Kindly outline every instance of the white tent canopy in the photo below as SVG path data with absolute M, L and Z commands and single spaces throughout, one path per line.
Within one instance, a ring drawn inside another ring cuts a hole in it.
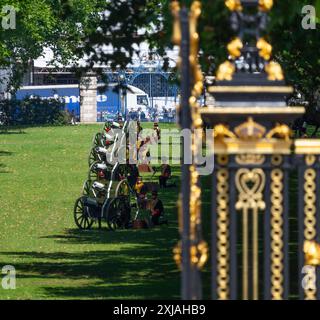
M 87 57 L 84 58 L 72 63 L 67 64 L 69 65 L 55 64 L 51 63 L 54 59 L 54 55 L 53 51 L 49 48 L 44 48 L 42 55 L 34 61 L 34 68 L 53 68 L 57 67 L 66 68 L 70 68 L 76 65 L 77 66 L 82 67 L 86 66 Z M 139 50 L 139 57 L 136 53 L 132 58 L 132 63 L 127 68 L 137 67 L 143 64 L 158 64 L 163 62 L 163 58 L 158 57 L 156 61 L 148 61 L 149 52 L 150 52 L 148 43 L 142 43 L 138 48 L 135 44 L 134 49 Z M 166 54 L 169 59 L 169 67 L 171 68 L 175 67 L 179 53 L 178 47 L 176 47 L 172 50 L 167 50 Z M 113 53 L 113 46 L 103 46 L 96 51 L 101 51 L 107 53 Z M 95 64 L 93 68 L 107 68 L 107 65 Z

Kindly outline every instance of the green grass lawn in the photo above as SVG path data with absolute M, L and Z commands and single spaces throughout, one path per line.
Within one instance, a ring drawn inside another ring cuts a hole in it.
M 4 290 L 0 288 L 0 299 L 68 299 L 117 298 L 131 299 L 180 298 L 180 275 L 172 258 L 172 249 L 178 240 L 176 200 L 178 195 L 178 189 L 169 189 L 160 193 L 170 222 L 169 226 L 164 226 L 147 230 L 123 230 L 115 232 L 104 230 L 79 231 L 73 221 L 73 205 L 79 195 L 88 170 L 87 159 L 93 134 L 101 130 L 101 125 L 81 125 L 81 126 L 28 128 L 20 130 L 10 130 L 0 134 L 0 267 L 9 264 L 15 266 L 17 273 L 17 290 Z M 173 172 L 177 177 L 180 172 Z
M 180 188 L 168 189 L 160 192 L 170 225 L 146 230 L 122 230 L 114 232 L 102 230 L 79 231 L 73 222 L 73 206 L 81 191 L 83 182 L 86 178 L 88 169 L 87 159 L 93 135 L 101 129 L 102 125 L 83 125 L 72 127 L 47 127 L 15 129 L 0 133 L 0 267 L 10 264 L 17 268 L 17 290 L 0 290 L 0 299 L 115 299 L 180 299 L 180 275 L 173 260 L 172 249 L 179 239 L 176 203 Z M 297 265 L 296 201 L 297 177 L 293 174 L 290 180 L 290 216 L 291 224 L 290 237 L 291 287 L 296 290 L 298 274 Z M 201 178 L 203 207 L 202 211 L 204 236 L 210 245 L 211 228 L 210 220 L 211 206 L 211 176 Z M 203 275 L 204 297 L 210 298 L 210 263 L 207 263 Z M 179 166 L 173 166 L 173 173 L 177 179 L 180 175 Z M 160 125 L 161 129 L 174 127 L 174 125 Z M 150 128 L 152 124 L 143 125 Z

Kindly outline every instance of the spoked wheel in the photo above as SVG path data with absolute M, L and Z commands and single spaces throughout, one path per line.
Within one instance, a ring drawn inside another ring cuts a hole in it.
M 110 121 L 106 121 L 104 125 L 104 129 L 103 130 L 107 132 L 111 130 L 112 123 Z
M 91 195 L 92 191 L 91 189 L 92 185 L 92 181 L 90 180 L 86 180 L 83 185 L 82 192 L 82 194 L 87 196 Z
M 100 169 L 99 170 L 98 165 L 104 165 L 98 161 L 94 162 L 93 162 L 89 169 L 88 176 L 88 180 L 95 181 L 95 180 L 99 181 L 104 180 L 109 180 L 111 174 L 112 168 L 112 166 L 107 164 L 106 164 L 104 169 Z
M 96 162 L 92 163 L 92 164 L 89 169 L 88 176 L 88 180 L 94 181 L 99 179 L 98 178 L 99 173 L 98 175 L 99 172 L 96 166 L 97 164 L 97 162 Z
M 84 197 L 80 197 L 76 202 L 74 208 L 74 218 L 75 222 L 79 229 L 86 230 L 90 229 L 91 228 L 94 221 L 90 216 L 90 209 L 86 206 L 84 204 Z
M 88 160 L 89 167 L 95 162 L 102 162 L 104 160 L 102 156 L 99 152 L 96 151 L 96 147 L 95 147 L 91 149 Z
M 131 215 L 130 217 L 131 210 L 130 203 L 127 197 L 118 197 L 112 199 L 105 208 L 106 212 L 104 213 L 106 218 L 106 219 L 109 229 L 113 231 L 120 228 L 124 228 L 127 227 L 130 221 Z
M 92 143 L 94 148 L 95 147 L 102 146 L 102 135 L 101 133 L 97 133 L 94 137 Z

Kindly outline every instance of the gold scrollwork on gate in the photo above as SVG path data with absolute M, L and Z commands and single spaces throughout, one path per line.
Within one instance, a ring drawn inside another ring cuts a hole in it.
M 304 177 L 304 192 L 305 190 L 304 199 L 304 237 L 305 241 L 313 241 L 316 237 L 317 233 L 316 228 L 316 170 L 310 167 L 305 170 Z M 313 285 L 306 285 L 304 290 L 305 294 L 305 300 L 316 300 L 317 287 Z M 311 166 L 315 163 L 316 159 L 315 155 L 306 155 L 305 161 L 307 166 Z M 312 272 L 315 273 L 315 268 L 314 267 Z M 314 277 L 308 277 L 311 279 Z M 313 275 L 315 278 L 315 274 Z
M 273 81 L 280 81 L 284 80 L 284 76 L 283 71 L 279 63 L 275 62 L 276 61 L 272 61 L 265 65 L 265 70 L 268 75 L 268 80 Z
M 282 164 L 283 160 L 283 156 L 279 155 L 272 155 L 271 160 L 271 164 L 274 166 L 280 166 Z
M 249 300 L 249 281 L 248 277 L 249 267 L 249 212 L 252 212 L 252 267 L 253 299 L 258 300 L 258 275 L 258 218 L 259 210 L 265 210 L 266 205 L 263 199 L 263 192 L 265 185 L 265 174 L 263 170 L 259 168 L 251 169 L 242 168 L 237 171 L 235 181 L 238 192 L 238 200 L 236 203 L 236 209 L 242 211 L 243 237 L 242 242 L 243 248 L 242 265 L 242 280 L 243 278 L 242 295 L 244 300 Z
M 196 244 L 190 246 L 190 256 L 191 264 L 197 268 L 199 270 L 201 270 L 204 266 L 207 261 L 208 257 L 208 251 L 209 251 L 207 243 L 203 240 L 201 240 L 198 244 L 194 245 Z M 181 269 L 182 263 L 182 247 L 181 242 L 180 240 L 173 250 L 174 256 L 174 262 L 175 260 L 177 266 Z
M 224 168 L 217 171 L 217 238 L 217 295 L 219 300 L 225 300 L 229 298 L 229 219 L 230 221 L 229 212 L 229 173 L 227 169 Z
M 262 58 L 266 60 L 270 60 L 272 52 L 272 46 L 263 38 L 258 39 L 258 40 L 256 45 L 259 50 L 259 54 Z
M 292 133 L 291 129 L 287 125 L 283 124 L 276 124 L 274 128 L 267 132 L 265 127 L 254 121 L 252 117 L 248 117 L 247 121 L 244 122 L 236 127 L 233 132 L 224 124 L 217 124 L 214 128 L 214 138 L 217 139 L 230 138 L 235 139 L 239 138 L 243 141 L 253 140 L 257 140 L 261 139 L 265 137 L 268 141 L 276 137 L 287 141 L 291 139 Z
M 267 133 L 266 138 L 270 139 L 276 136 L 280 138 L 288 141 L 291 137 L 292 135 L 292 131 L 287 125 L 283 124 L 276 124 L 274 128 Z
M 238 57 L 240 57 L 241 53 L 241 49 L 243 48 L 243 44 L 240 38 L 238 37 L 237 37 L 231 41 L 228 45 L 227 48 L 229 52 L 229 53 L 232 57 L 234 59 Z
M 234 131 L 239 138 L 243 140 L 260 139 L 264 136 L 266 132 L 266 128 L 258 123 L 254 121 L 252 117 L 248 117 L 247 121 L 243 123 L 236 127 Z
M 170 5 L 171 7 L 171 11 L 174 19 L 173 20 L 173 29 L 172 40 L 173 44 L 178 45 L 182 44 L 181 43 L 182 36 L 181 33 L 180 21 L 179 17 L 180 9 L 180 5 L 178 1 L 172 1 Z
M 291 139 L 292 133 L 291 129 L 285 124 L 276 124 L 273 128 L 268 131 L 266 127 L 263 126 L 254 120 L 253 117 L 248 117 L 247 120 L 234 128 L 231 128 L 223 123 L 216 124 L 214 127 L 214 146 L 216 154 L 224 154 L 247 155 L 245 156 L 237 157 L 236 160 L 243 162 L 243 159 L 250 156 L 251 158 L 256 157 L 253 155 L 282 154 L 291 154 L 292 141 Z M 262 161 L 262 157 L 257 156 L 258 164 Z
M 305 260 L 306 265 L 313 266 L 319 266 L 320 264 L 320 244 L 319 244 L 315 241 L 308 241 L 308 240 L 304 242 L 304 246 Z
M 227 165 L 229 160 L 229 157 L 226 155 L 221 155 L 221 154 L 217 156 L 217 161 L 219 165 Z
M 200 66 L 198 57 L 199 49 L 199 42 L 200 38 L 197 31 L 198 21 L 202 11 L 202 6 L 200 1 L 193 1 L 191 5 L 189 17 L 190 39 L 190 70 L 192 82 L 191 92 L 191 96 L 189 100 L 191 111 L 192 124 L 191 129 L 193 130 L 191 150 L 194 159 L 202 152 L 201 147 L 198 142 L 202 139 L 201 131 L 203 124 L 199 111 L 200 108 L 199 99 L 203 91 L 203 75 Z M 191 247 L 191 263 L 195 265 L 200 269 L 203 267 L 207 260 L 208 256 L 208 251 L 206 242 L 202 239 L 201 230 L 201 189 L 199 185 L 199 174 L 196 167 L 196 163 L 190 166 L 190 239 L 192 244 Z
M 203 123 L 199 111 L 200 108 L 199 99 L 203 91 L 203 75 L 200 67 L 198 55 L 199 51 L 199 42 L 200 38 L 197 30 L 198 24 L 198 20 L 201 14 L 201 2 L 196 0 L 192 2 L 189 13 L 190 52 L 189 60 L 190 64 L 190 77 L 192 81 L 191 94 L 189 101 L 192 121 L 191 126 L 193 132 L 190 150 L 194 160 L 202 151 L 198 141 L 202 138 L 201 131 L 195 129 L 202 129 Z M 190 231 L 189 235 L 190 243 L 190 262 L 191 266 L 201 269 L 207 261 L 208 255 L 208 247 L 206 243 L 202 238 L 201 231 L 201 189 L 199 186 L 199 176 L 196 165 L 192 164 L 190 167 L 190 200 L 189 204 L 190 216 Z M 178 1 L 172 1 L 171 6 L 172 14 L 174 18 L 173 27 L 173 35 L 172 40 L 174 44 L 181 45 L 182 37 L 180 15 L 181 7 Z M 181 243 L 178 243 L 174 250 L 174 259 L 180 267 L 181 262 Z M 182 205 L 180 199 L 179 206 L 179 210 L 180 232 L 182 232 Z
M 283 194 L 282 196 L 283 188 L 283 172 L 280 168 L 276 168 L 271 171 L 271 298 L 274 300 L 279 300 L 283 299 L 283 294 L 284 290 L 283 286 L 284 282 L 283 271 L 284 267 L 283 260 L 283 222 Z M 278 166 L 283 161 L 281 156 L 274 161 Z
M 263 199 L 263 191 L 265 184 L 265 172 L 261 169 L 254 169 L 250 170 L 245 168 L 242 168 L 237 171 L 236 176 L 236 186 L 239 193 L 238 200 L 236 204 L 236 210 L 252 209 L 256 209 L 265 210 L 265 203 Z
M 235 159 L 238 164 L 245 165 L 260 165 L 264 163 L 266 158 L 265 157 L 264 155 L 260 154 L 238 154 L 240 155 L 236 155 Z

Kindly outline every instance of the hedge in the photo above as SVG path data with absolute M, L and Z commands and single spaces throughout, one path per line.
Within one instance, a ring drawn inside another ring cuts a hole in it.
M 57 99 L 45 99 L 38 97 L 27 97 L 23 100 L 19 100 L 13 99 L 0 101 L 0 122 L 3 125 L 13 126 L 20 125 L 61 125 L 70 123 L 70 113 L 64 109 L 64 103 Z

